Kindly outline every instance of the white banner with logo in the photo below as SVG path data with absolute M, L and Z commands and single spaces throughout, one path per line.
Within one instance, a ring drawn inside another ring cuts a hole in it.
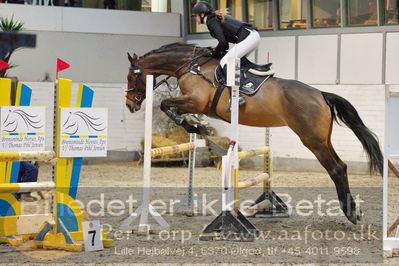
M 0 152 L 43 151 L 45 150 L 45 129 L 46 125 L 45 116 L 45 107 L 10 106 L 2 106 L 0 113 Z
M 59 157 L 65 158 L 76 157 L 107 157 L 107 137 L 108 115 L 108 108 L 61 108 L 60 115 L 61 136 L 59 145 L 60 151 Z

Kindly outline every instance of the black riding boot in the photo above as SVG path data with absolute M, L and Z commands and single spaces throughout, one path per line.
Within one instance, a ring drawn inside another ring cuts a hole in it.
M 223 68 L 223 70 L 220 65 L 218 65 L 215 71 L 215 77 L 218 82 L 222 85 L 226 85 L 226 79 L 227 73 L 226 75 L 227 66 L 226 64 Z M 239 106 L 243 105 L 245 103 L 245 99 L 240 95 L 239 96 Z
M 216 69 L 215 72 L 215 77 L 218 82 L 222 85 L 226 85 L 226 71 L 227 67 L 226 64 L 223 68 L 223 70 L 220 65 L 221 64 L 219 64 Z

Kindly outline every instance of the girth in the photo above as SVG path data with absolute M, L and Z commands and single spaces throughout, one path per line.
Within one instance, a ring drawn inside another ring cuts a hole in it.
M 223 120 L 227 122 L 229 122 L 228 121 L 224 119 L 218 115 L 217 116 L 216 109 L 218 104 L 221 96 L 223 92 L 223 90 L 227 87 L 222 84 L 216 88 L 216 91 L 212 101 L 211 107 L 209 111 L 208 116 L 214 118 Z
M 209 62 L 212 58 L 213 57 L 210 57 L 201 62 L 197 64 L 192 65 L 187 73 L 190 72 L 190 73 L 198 75 L 206 81 L 216 89 L 216 91 L 212 101 L 211 107 L 207 115 L 209 117 L 215 118 L 216 119 L 220 119 L 229 122 L 218 115 L 217 115 L 216 111 L 218 103 L 223 92 L 223 91 L 226 87 L 225 85 L 221 84 L 217 86 L 200 71 L 200 67 L 204 65 Z

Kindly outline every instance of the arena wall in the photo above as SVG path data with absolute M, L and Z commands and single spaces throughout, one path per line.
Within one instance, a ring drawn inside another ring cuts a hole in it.
M 164 44 L 182 40 L 180 23 L 181 15 L 176 13 L 158 13 L 95 9 L 16 5 L 8 4 L 0 7 L 0 16 L 10 18 L 14 15 L 14 19 L 24 22 L 24 31 L 37 34 L 37 47 L 33 49 L 24 48 L 17 51 L 12 57 L 12 62 L 19 66 L 10 70 L 10 76 L 16 76 L 22 81 L 49 81 L 55 79 L 55 58 L 59 57 L 72 65 L 70 69 L 64 71 L 62 75 L 77 82 L 114 83 L 120 83 L 125 82 L 128 68 L 127 52 L 134 53 L 141 55 Z

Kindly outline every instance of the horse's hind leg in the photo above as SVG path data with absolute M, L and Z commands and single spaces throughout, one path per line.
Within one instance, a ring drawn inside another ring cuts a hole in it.
M 304 141 L 302 138 L 302 141 L 306 147 L 307 147 L 311 150 L 322 165 L 327 171 L 334 183 L 336 187 L 336 189 L 340 203 L 340 207 L 346 216 L 351 222 L 355 224 L 359 218 L 356 212 L 356 205 L 349 188 L 349 184 L 347 175 L 346 170 L 346 165 L 339 159 L 331 145 L 330 148 L 327 139 L 327 143 L 319 139 L 311 138 L 306 138 Z
M 330 138 L 331 136 L 333 120 L 330 107 L 326 103 L 323 97 L 317 93 L 308 90 L 308 94 L 305 101 L 305 95 L 290 93 L 286 95 L 288 101 L 287 105 L 291 107 L 286 109 L 289 127 L 299 136 L 302 142 L 316 157 L 321 164 L 326 170 L 333 181 L 334 182 L 340 203 L 340 206 L 347 218 L 353 223 L 357 223 L 356 205 L 349 188 L 349 184 L 346 170 L 346 166 L 339 158 L 331 144 Z M 304 107 L 302 102 L 307 101 L 308 105 Z
M 331 141 L 332 124 L 331 123 L 331 128 L 330 135 L 328 139 L 328 146 L 330 151 L 334 158 L 341 167 L 342 167 L 343 171 L 343 180 L 348 188 L 349 191 L 349 184 L 347 172 L 347 166 L 340 158 L 333 147 Z M 354 216 L 356 215 L 356 219 L 359 220 L 361 219 L 362 212 L 359 205 L 358 207 L 357 205 L 357 214 L 355 209 L 354 208 L 355 212 L 351 214 Z
M 327 144 L 331 153 L 334 157 L 337 162 L 343 167 L 346 178 L 347 180 L 347 166 L 340 158 L 333 147 L 332 143 L 331 142 L 331 137 L 333 128 L 333 124 L 334 120 L 332 118 L 331 120 L 328 137 L 327 140 Z

